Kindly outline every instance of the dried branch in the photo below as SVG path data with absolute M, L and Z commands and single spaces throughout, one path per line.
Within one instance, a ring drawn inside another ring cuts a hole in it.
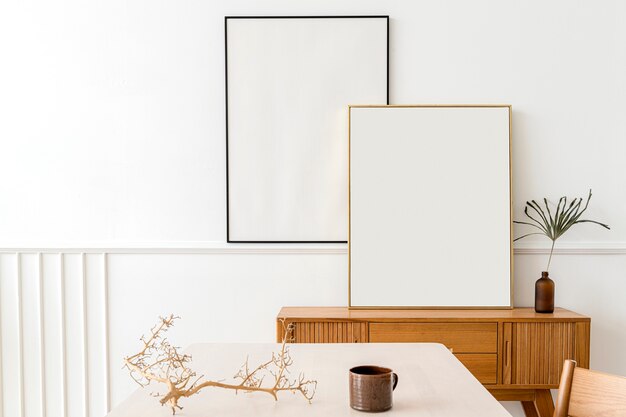
M 274 399 L 278 400 L 277 394 L 282 391 L 299 392 L 309 403 L 314 396 L 318 381 L 306 379 L 302 373 L 295 379 L 288 378 L 289 368 L 293 363 L 287 344 L 293 331 L 293 323 L 286 326 L 283 321 L 284 334 L 279 352 L 273 352 L 269 360 L 251 369 L 247 359 L 234 377 L 235 383 L 224 383 L 219 381 L 203 380 L 203 376 L 198 376 L 188 365 L 192 358 L 186 354 L 180 354 L 177 347 L 172 346 L 164 335 L 178 317 L 171 315 L 165 318 L 160 316 L 160 322 L 151 329 L 149 337 L 142 336 L 140 340 L 144 346 L 139 352 L 124 359 L 124 367 L 128 369 L 132 378 L 143 388 L 154 382 L 164 384 L 168 391 L 163 395 L 156 393 L 151 394 L 160 398 L 161 405 L 169 404 L 173 413 L 182 408 L 178 403 L 181 398 L 189 397 L 208 387 L 215 387 L 247 392 L 264 392 L 272 395 Z M 264 387 L 263 382 L 272 378 L 273 382 Z

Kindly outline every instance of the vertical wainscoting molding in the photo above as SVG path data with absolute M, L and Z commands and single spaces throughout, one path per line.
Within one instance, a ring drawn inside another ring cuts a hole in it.
M 42 253 L 37 253 L 38 279 L 39 314 L 39 328 L 40 360 L 40 384 L 41 406 L 41 413 L 42 417 L 46 417 L 47 411 L 46 381 L 45 342 L 44 301 L 43 270 L 43 266 Z
M 89 396 L 89 367 L 88 344 L 87 305 L 86 270 L 86 262 L 85 253 L 81 253 L 81 289 L 82 299 L 81 297 L 82 320 L 83 352 L 83 392 L 84 398 L 83 403 L 84 411 L 83 415 L 86 417 L 90 417 Z
M 63 253 L 59 253 L 59 265 L 60 295 L 61 321 L 60 319 L 61 336 L 60 338 L 61 342 L 62 378 L 62 408 L 63 416 L 67 417 L 68 402 L 67 387 L 67 351 L 66 347 L 67 341 L 66 342 L 67 333 L 65 324 L 66 322 L 65 286 L 65 257 Z
M 20 250 L 15 252 L 0 249 L 1 261 L 5 265 L 0 271 L 0 300 L 8 300 L 8 309 L 0 310 L 0 324 L 14 323 L 8 328 L 15 328 L 15 336 L 8 337 L 4 327 L 0 327 L 0 417 L 99 417 L 109 412 L 111 405 L 109 304 L 108 253 L 104 252 L 68 250 Z M 83 358 L 67 358 L 70 347 Z M 68 390 L 70 376 L 74 387 L 82 385 L 80 390 Z M 78 314 L 76 318 L 68 317 L 68 310 Z M 69 253 L 72 257 L 70 262 L 66 257 Z
M 102 318 L 103 316 L 104 345 L 105 367 L 104 371 L 105 377 L 105 385 L 104 389 L 106 412 L 110 412 L 111 406 L 111 389 L 110 366 L 109 339 L 109 293 L 108 270 L 108 253 L 102 253 L 103 269 L 103 286 L 102 290 L 104 302 L 103 303 L 103 309 Z
M 4 378 L 3 373 L 4 375 L 3 356 L 3 339 L 2 322 L 3 324 L 2 317 L 2 312 L 1 308 L 0 309 L 0 417 L 4 417 Z M 1 306 L 2 302 L 1 303 L 2 297 L 2 274 L 0 273 L 0 308 Z
M 18 371 L 19 399 L 18 398 L 19 404 L 20 417 L 24 417 L 25 409 L 25 400 L 24 371 L 24 360 L 23 337 L 23 311 L 22 304 L 23 296 L 22 292 L 21 253 L 16 253 L 16 267 L 17 289 L 17 310 L 18 332 L 18 362 L 19 366 Z
M 4 379 L 3 375 L 4 371 L 3 362 L 3 342 L 2 319 L 2 313 L 0 307 L 0 417 L 4 417 Z M 1 282 L 2 278 L 0 273 L 0 300 L 2 300 L 2 295 Z

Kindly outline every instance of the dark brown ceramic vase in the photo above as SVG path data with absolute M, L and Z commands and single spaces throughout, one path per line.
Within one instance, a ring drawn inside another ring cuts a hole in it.
M 398 383 L 398 376 L 390 369 L 382 367 L 366 365 L 352 368 L 349 373 L 350 395 L 350 406 L 354 409 L 359 411 L 378 412 L 386 411 L 392 408 L 393 391 Z
M 555 285 L 554 281 L 549 278 L 547 271 L 543 271 L 541 278 L 536 281 L 535 286 L 535 311 L 538 313 L 553 313 L 554 309 L 554 301 Z

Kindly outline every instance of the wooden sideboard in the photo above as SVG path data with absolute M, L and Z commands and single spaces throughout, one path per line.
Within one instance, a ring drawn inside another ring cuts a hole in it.
M 277 341 L 283 337 L 283 321 L 295 324 L 291 336 L 294 343 L 357 343 L 380 342 L 435 342 L 444 344 L 492 394 L 497 399 L 503 401 L 521 401 L 527 416 L 552 417 L 554 406 L 549 389 L 557 389 L 564 359 L 575 359 L 580 367 L 589 368 L 590 318 L 558 307 L 553 314 L 536 314 L 532 308 L 517 308 L 506 310 L 351 310 L 346 307 L 283 307 L 277 317 Z

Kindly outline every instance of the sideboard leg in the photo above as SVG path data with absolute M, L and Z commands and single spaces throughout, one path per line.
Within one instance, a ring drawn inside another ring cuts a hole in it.
M 536 407 L 534 402 L 532 401 L 522 401 L 521 403 L 526 417 L 539 417 L 539 415 Z
M 554 404 L 553 399 L 551 393 L 549 389 L 544 389 L 540 390 L 536 390 L 536 394 L 535 403 L 537 409 L 540 417 L 552 417 L 554 413 Z
M 554 411 L 554 405 L 550 390 L 548 389 L 535 389 L 534 401 L 521 401 L 526 417 L 553 417 Z

